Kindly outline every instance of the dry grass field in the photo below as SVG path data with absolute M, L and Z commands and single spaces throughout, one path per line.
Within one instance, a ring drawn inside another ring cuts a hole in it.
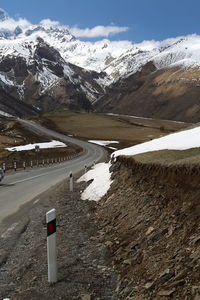
M 99 114 L 94 113 L 74 112 L 66 110 L 55 112 L 46 114 L 40 117 L 33 118 L 46 126 L 69 135 L 87 140 L 91 139 L 102 140 L 115 140 L 120 141 L 119 148 L 130 146 L 144 142 L 185 128 L 192 125 L 188 123 L 178 123 L 170 121 L 148 119 L 140 118 L 136 118 L 125 116 L 118 116 Z
M 176 165 L 199 165 L 200 163 L 200 148 L 192 148 L 194 149 L 182 150 L 164 150 L 145 153 L 136 155 L 132 158 L 136 161 L 148 164 L 148 163 L 155 164 L 159 164 L 167 166 Z
M 72 135 L 76 137 L 88 140 L 90 139 L 109 140 L 116 140 L 120 142 L 119 144 L 113 144 L 113 147 L 120 149 L 131 146 L 178 131 L 197 126 L 196 124 L 186 123 L 180 123 L 164 120 L 150 119 L 134 117 L 99 114 L 95 114 L 79 112 L 74 112 L 65 110 L 59 112 L 49 113 L 35 119 L 48 127 L 64 133 Z M 166 165 L 195 164 L 200 164 L 200 152 L 199 148 L 182 151 L 167 150 L 144 153 L 132 157 L 137 161 L 146 163 Z
M 39 116 L 34 117 L 33 119 L 52 129 L 81 139 L 88 140 L 92 139 L 99 140 L 104 140 L 119 141 L 119 144 L 114 144 L 113 146 L 118 149 L 127 147 L 147 141 L 176 131 L 181 130 L 193 125 L 188 123 L 179 123 L 170 121 L 140 118 L 136 117 L 107 115 L 92 113 L 79 112 L 64 110 L 62 111 L 54 112 Z M 12 152 L 5 150 L 5 148 L 24 144 L 49 141 L 49 138 L 31 133 L 16 120 L 9 120 L 5 118 L 0 118 L 0 164 L 5 161 L 11 165 L 14 160 L 19 161 L 27 160 L 25 161 L 38 160 L 34 151 Z M 77 147 L 71 146 L 64 149 L 41 150 L 40 155 L 40 159 L 47 158 L 54 158 L 60 156 L 70 155 L 81 151 Z M 142 159 L 144 161 L 153 161 L 169 162 L 172 154 L 165 155 L 164 151 L 159 153 L 142 155 L 137 157 L 138 160 Z

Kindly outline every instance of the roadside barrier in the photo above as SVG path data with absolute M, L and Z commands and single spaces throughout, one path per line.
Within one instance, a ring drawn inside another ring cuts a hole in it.
M 17 160 L 11 160 L 11 159 L 6 162 L 4 162 L 0 165 L 5 173 L 8 170 L 14 170 L 15 172 L 20 169 L 26 170 L 28 167 L 32 169 L 32 168 L 37 167 L 43 167 L 46 165 L 54 164 L 59 163 L 76 158 L 81 155 L 82 155 L 84 151 L 82 151 L 73 155 L 60 157 L 56 158 L 57 157 L 44 159 L 38 159 L 32 160 L 34 159 L 28 160 L 21 160 L 23 161 Z

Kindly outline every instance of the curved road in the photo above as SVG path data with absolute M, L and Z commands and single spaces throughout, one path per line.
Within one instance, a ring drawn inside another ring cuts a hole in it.
M 19 121 L 32 131 L 49 136 L 55 139 L 59 139 L 65 142 L 69 142 L 77 145 L 83 148 L 84 150 L 82 155 L 69 161 L 59 164 L 46 167 L 21 171 L 15 173 L 7 174 L 0 185 L 0 224 L 4 218 L 16 212 L 20 207 L 22 205 L 30 201 L 37 196 L 59 182 L 68 178 L 70 171 L 72 171 L 74 175 L 84 169 L 85 165 L 90 166 L 95 161 L 101 160 L 105 155 L 104 149 L 98 146 L 57 133 L 31 121 L 21 120 Z

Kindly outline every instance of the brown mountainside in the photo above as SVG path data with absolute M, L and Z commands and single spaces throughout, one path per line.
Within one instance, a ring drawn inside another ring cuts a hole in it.
M 120 80 L 109 89 L 106 95 L 100 98 L 95 104 L 95 109 L 99 112 L 109 112 L 132 115 L 164 119 L 169 119 L 178 121 L 195 122 L 200 121 L 200 71 L 198 68 L 194 69 L 171 68 L 167 69 L 157 70 L 156 69 L 152 62 L 150 62 L 143 67 L 141 71 L 134 74 L 126 78 Z

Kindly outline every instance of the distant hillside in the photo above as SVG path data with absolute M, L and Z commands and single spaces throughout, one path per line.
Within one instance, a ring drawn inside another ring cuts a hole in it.
M 156 118 L 161 119 L 166 119 L 189 122 L 196 122 L 200 121 L 200 68 L 183 69 L 179 67 L 158 70 L 157 71 L 152 61 L 143 67 L 142 70 L 126 78 L 121 79 L 111 87 L 109 89 L 105 95 L 95 103 L 95 109 L 99 112 L 109 112 L 139 116 Z

